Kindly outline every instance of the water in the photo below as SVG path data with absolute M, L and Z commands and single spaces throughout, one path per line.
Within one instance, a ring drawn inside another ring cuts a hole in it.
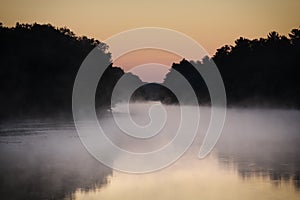
M 81 143 L 72 123 L 52 120 L 32 120 L 2 123 L 1 127 L 0 148 L 0 193 L 1 199 L 124 199 L 243 199 L 300 199 L 300 111 L 290 110 L 262 109 L 228 109 L 226 122 L 220 139 L 217 145 L 209 156 L 201 160 L 196 157 L 205 132 L 210 114 L 209 109 L 204 107 L 201 111 L 200 133 L 191 147 L 178 161 L 169 167 L 155 172 L 141 175 L 118 172 L 102 165 L 87 152 Z M 135 151 L 147 151 L 163 145 L 174 134 L 164 137 L 160 136 L 155 145 L 145 142 L 139 145 L 127 145 L 131 143 L 124 137 L 118 137 L 117 144 Z M 176 127 L 175 107 L 168 107 L 168 114 L 172 114 L 168 124 L 163 131 L 173 133 Z M 144 104 L 134 105 L 135 111 L 133 117 L 139 124 L 149 121 L 149 116 L 140 114 Z M 107 131 L 111 131 L 113 136 L 115 129 L 109 116 L 101 120 Z M 123 108 L 119 107 L 118 114 L 122 116 Z

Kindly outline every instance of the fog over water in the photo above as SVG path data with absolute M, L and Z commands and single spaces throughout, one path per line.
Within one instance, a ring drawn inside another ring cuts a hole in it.
M 200 107 L 200 125 L 197 137 L 189 150 L 176 162 L 172 165 L 156 172 L 140 175 L 126 174 L 106 167 L 89 154 L 82 144 L 74 126 L 73 122 L 57 120 L 36 120 L 10 121 L 1 124 L 0 143 L 0 191 L 1 199 L 198 199 L 202 198 L 211 199 L 275 199 L 299 199 L 300 195 L 300 111 L 296 110 L 270 109 L 243 109 L 233 108 L 227 109 L 227 115 L 223 131 L 217 144 L 209 156 L 200 160 L 197 156 L 209 123 L 210 107 Z M 156 150 L 168 144 L 175 135 L 180 123 L 180 111 L 178 106 L 165 106 L 166 122 L 160 131 L 152 137 L 147 139 L 135 139 L 127 135 L 117 127 L 111 113 L 99 120 L 99 121 L 108 138 L 119 147 L 134 152 L 147 152 Z M 153 115 L 149 115 L 148 109 L 158 102 L 138 103 L 130 105 L 130 113 L 134 122 L 141 126 L 156 122 Z M 121 120 L 126 117 L 126 110 L 124 106 L 119 104 L 113 110 L 114 114 Z

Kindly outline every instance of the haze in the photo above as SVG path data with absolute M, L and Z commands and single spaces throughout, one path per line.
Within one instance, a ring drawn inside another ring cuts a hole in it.
M 286 34 L 293 28 L 299 27 L 300 23 L 300 1 L 296 0 L 266 0 L 262 1 L 258 0 L 247 1 L 233 0 L 172 0 L 158 1 L 160 0 L 146 1 L 130 0 L 124 1 L 110 0 L 112 1 L 92 0 L 83 1 L 77 0 L 29 0 L 25 1 L 17 0 L 1 0 L 0 13 L 0 19 L 5 26 L 13 26 L 17 21 L 25 23 L 50 23 L 57 26 L 67 26 L 77 34 L 97 38 L 95 39 L 103 40 L 119 32 L 134 28 L 149 26 L 161 27 L 173 29 L 184 33 L 190 36 L 199 42 L 212 55 L 215 53 L 216 49 L 225 44 L 232 44 L 236 38 L 242 36 L 252 38 L 263 37 L 271 31 L 275 30 L 282 34 Z

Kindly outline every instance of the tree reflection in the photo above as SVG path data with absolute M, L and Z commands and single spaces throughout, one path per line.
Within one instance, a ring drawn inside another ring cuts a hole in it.
M 74 130 L 70 128 L 58 129 L 50 129 L 44 123 L 44 126 L 36 127 L 32 133 L 40 133 L 31 135 L 8 137 L 10 136 L 1 137 L 0 152 L 0 188 L 1 198 L 6 199 L 63 199 L 68 198 L 72 199 L 75 191 L 79 189 L 86 191 L 94 190 L 107 184 L 108 182 L 108 177 L 112 175 L 112 170 L 102 165 L 96 160 L 91 157 L 81 144 Z M 41 134 L 44 130 L 48 134 Z M 19 127 L 20 131 L 24 130 Z

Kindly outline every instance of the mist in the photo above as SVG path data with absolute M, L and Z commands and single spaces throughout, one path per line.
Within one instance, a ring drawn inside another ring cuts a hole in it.
M 67 197 L 71 198 L 74 192 L 79 189 L 85 191 L 94 190 L 108 183 L 109 178 L 112 174 L 112 170 L 92 158 L 84 148 L 80 141 L 72 124 L 61 124 L 55 121 L 49 122 L 26 121 L 25 123 L 12 123 L 6 124 L 1 126 L 0 151 L 0 158 L 1 162 L 0 169 L 0 192 L 2 197 L 6 199 L 63 199 Z
M 12 121 L 1 124 L 0 151 L 0 193 L 6 199 L 56 199 L 73 198 L 76 191 L 81 190 L 86 192 L 109 186 L 110 179 L 114 178 L 114 170 L 102 164 L 97 160 L 95 155 L 91 155 L 84 146 L 77 133 L 73 122 L 63 122 L 54 120 L 48 120 L 17 122 Z M 241 177 L 262 176 L 268 177 L 272 180 L 292 180 L 295 188 L 300 188 L 299 182 L 300 152 L 300 126 L 299 122 L 300 116 L 300 110 L 268 109 L 251 109 L 229 108 L 227 112 L 226 119 L 222 133 L 215 147 L 208 157 L 200 161 L 204 162 L 210 157 L 215 157 L 221 167 L 235 169 Z M 100 118 L 99 122 L 107 137 L 119 148 L 134 152 L 143 153 L 154 151 L 167 145 L 176 135 L 181 119 L 179 106 L 171 106 L 163 105 L 158 102 L 140 102 L 131 104 L 129 110 L 133 122 L 146 130 L 147 126 L 152 130 L 158 130 L 156 134 L 149 136 L 147 130 L 139 135 L 146 138 L 135 138 L 125 133 L 116 123 L 116 118 L 120 123 L 127 122 L 128 112 L 124 104 L 117 104 L 112 112 Z M 210 107 L 200 107 L 200 119 L 196 137 L 190 148 L 177 162 L 183 162 L 187 165 L 192 161 L 200 160 L 197 156 L 204 137 L 208 128 L 211 115 Z M 102 141 L 97 141 L 104 153 L 111 154 Z M 127 159 L 118 156 L 113 157 L 114 161 Z M 166 167 L 159 171 L 168 171 L 170 167 Z M 192 106 L 187 106 L 192 110 L 196 109 Z M 160 113 L 158 117 L 155 113 Z M 161 128 L 157 127 L 163 124 Z M 164 109 L 163 113 L 160 109 Z

